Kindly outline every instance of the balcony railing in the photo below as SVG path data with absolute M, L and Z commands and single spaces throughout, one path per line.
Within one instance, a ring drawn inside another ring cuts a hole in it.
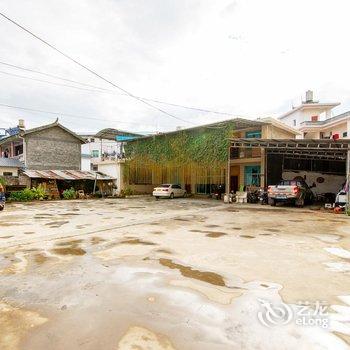
M 261 152 L 260 148 L 231 148 L 230 157 L 230 159 L 236 159 L 255 158 L 260 158 L 261 156 Z

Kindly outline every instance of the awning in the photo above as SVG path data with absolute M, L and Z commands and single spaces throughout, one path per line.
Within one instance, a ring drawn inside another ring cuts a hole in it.
M 116 179 L 111 177 L 100 172 L 73 170 L 26 170 L 23 174 L 31 178 L 45 179 L 66 180 L 93 180 L 97 179 L 98 180 L 111 181 Z
M 231 147 L 241 148 L 265 148 L 268 154 L 282 154 L 292 158 L 299 158 L 331 160 L 338 160 L 345 161 L 347 157 L 347 152 L 350 151 L 350 140 L 346 139 L 333 140 L 331 139 L 245 139 L 230 139 Z

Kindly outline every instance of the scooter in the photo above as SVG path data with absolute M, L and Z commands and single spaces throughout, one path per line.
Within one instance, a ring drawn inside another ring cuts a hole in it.
M 259 202 L 261 205 L 266 204 L 268 204 L 268 195 L 267 191 L 264 190 L 266 189 L 261 189 L 263 188 L 259 189 L 258 194 L 258 198 Z
M 3 211 L 5 207 L 5 195 L 1 193 L 0 194 L 0 211 Z

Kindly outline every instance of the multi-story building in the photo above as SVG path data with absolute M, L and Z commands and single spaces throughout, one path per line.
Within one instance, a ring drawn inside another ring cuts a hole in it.
M 282 122 L 291 127 L 297 128 L 301 133 L 299 138 L 314 139 L 346 139 L 350 137 L 350 111 L 339 115 L 333 116 L 333 109 L 341 104 L 339 103 L 321 103 L 313 100 L 313 92 L 309 90 L 306 93 L 306 100 L 300 105 L 280 116 L 278 119 Z
M 24 168 L 32 170 L 51 170 L 55 169 L 66 170 L 81 170 L 81 145 L 86 142 L 79 136 L 63 126 L 57 120 L 50 124 L 31 129 L 26 129 L 22 120 L 20 121 L 19 126 L 13 130 L 10 135 L 6 135 L 0 139 L 0 157 L 12 159 L 16 159 L 23 163 Z
M 99 136 L 101 132 L 95 134 L 91 133 L 85 134 L 79 134 L 84 139 L 86 143 L 82 147 L 81 162 L 81 166 L 82 170 L 87 171 L 98 171 L 98 164 L 104 159 L 109 159 L 115 157 L 121 157 L 122 154 L 121 143 L 114 139 L 109 139 Z

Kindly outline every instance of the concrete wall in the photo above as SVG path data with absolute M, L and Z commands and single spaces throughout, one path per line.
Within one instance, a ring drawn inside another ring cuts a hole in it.
M 340 190 L 342 185 L 346 180 L 345 175 L 343 176 L 319 173 L 315 172 L 299 171 L 284 171 L 282 174 L 282 179 L 287 180 L 293 179 L 297 176 L 306 177 L 305 179 L 307 184 L 310 186 L 314 183 L 316 184 L 316 187 L 311 190 L 316 194 L 331 192 L 332 193 L 336 193 Z M 318 183 L 316 179 L 320 177 L 324 178 L 324 183 Z
M 12 173 L 12 177 L 13 176 L 17 177 L 18 175 L 18 168 L 14 167 L 13 168 L 11 167 L 0 167 L 0 176 L 3 176 L 5 172 L 8 173 Z
M 37 170 L 51 170 L 55 169 L 64 170 L 81 170 L 81 141 L 69 133 L 57 126 L 54 127 L 33 133 L 25 136 L 25 164 L 28 169 Z
M 115 183 L 117 186 L 117 191 L 115 191 L 119 194 L 121 190 L 125 189 L 124 181 L 123 177 L 124 163 L 122 163 L 118 161 L 111 161 L 105 160 L 107 161 L 102 161 L 97 164 L 98 166 L 98 171 L 110 176 L 114 178 L 115 179 Z

